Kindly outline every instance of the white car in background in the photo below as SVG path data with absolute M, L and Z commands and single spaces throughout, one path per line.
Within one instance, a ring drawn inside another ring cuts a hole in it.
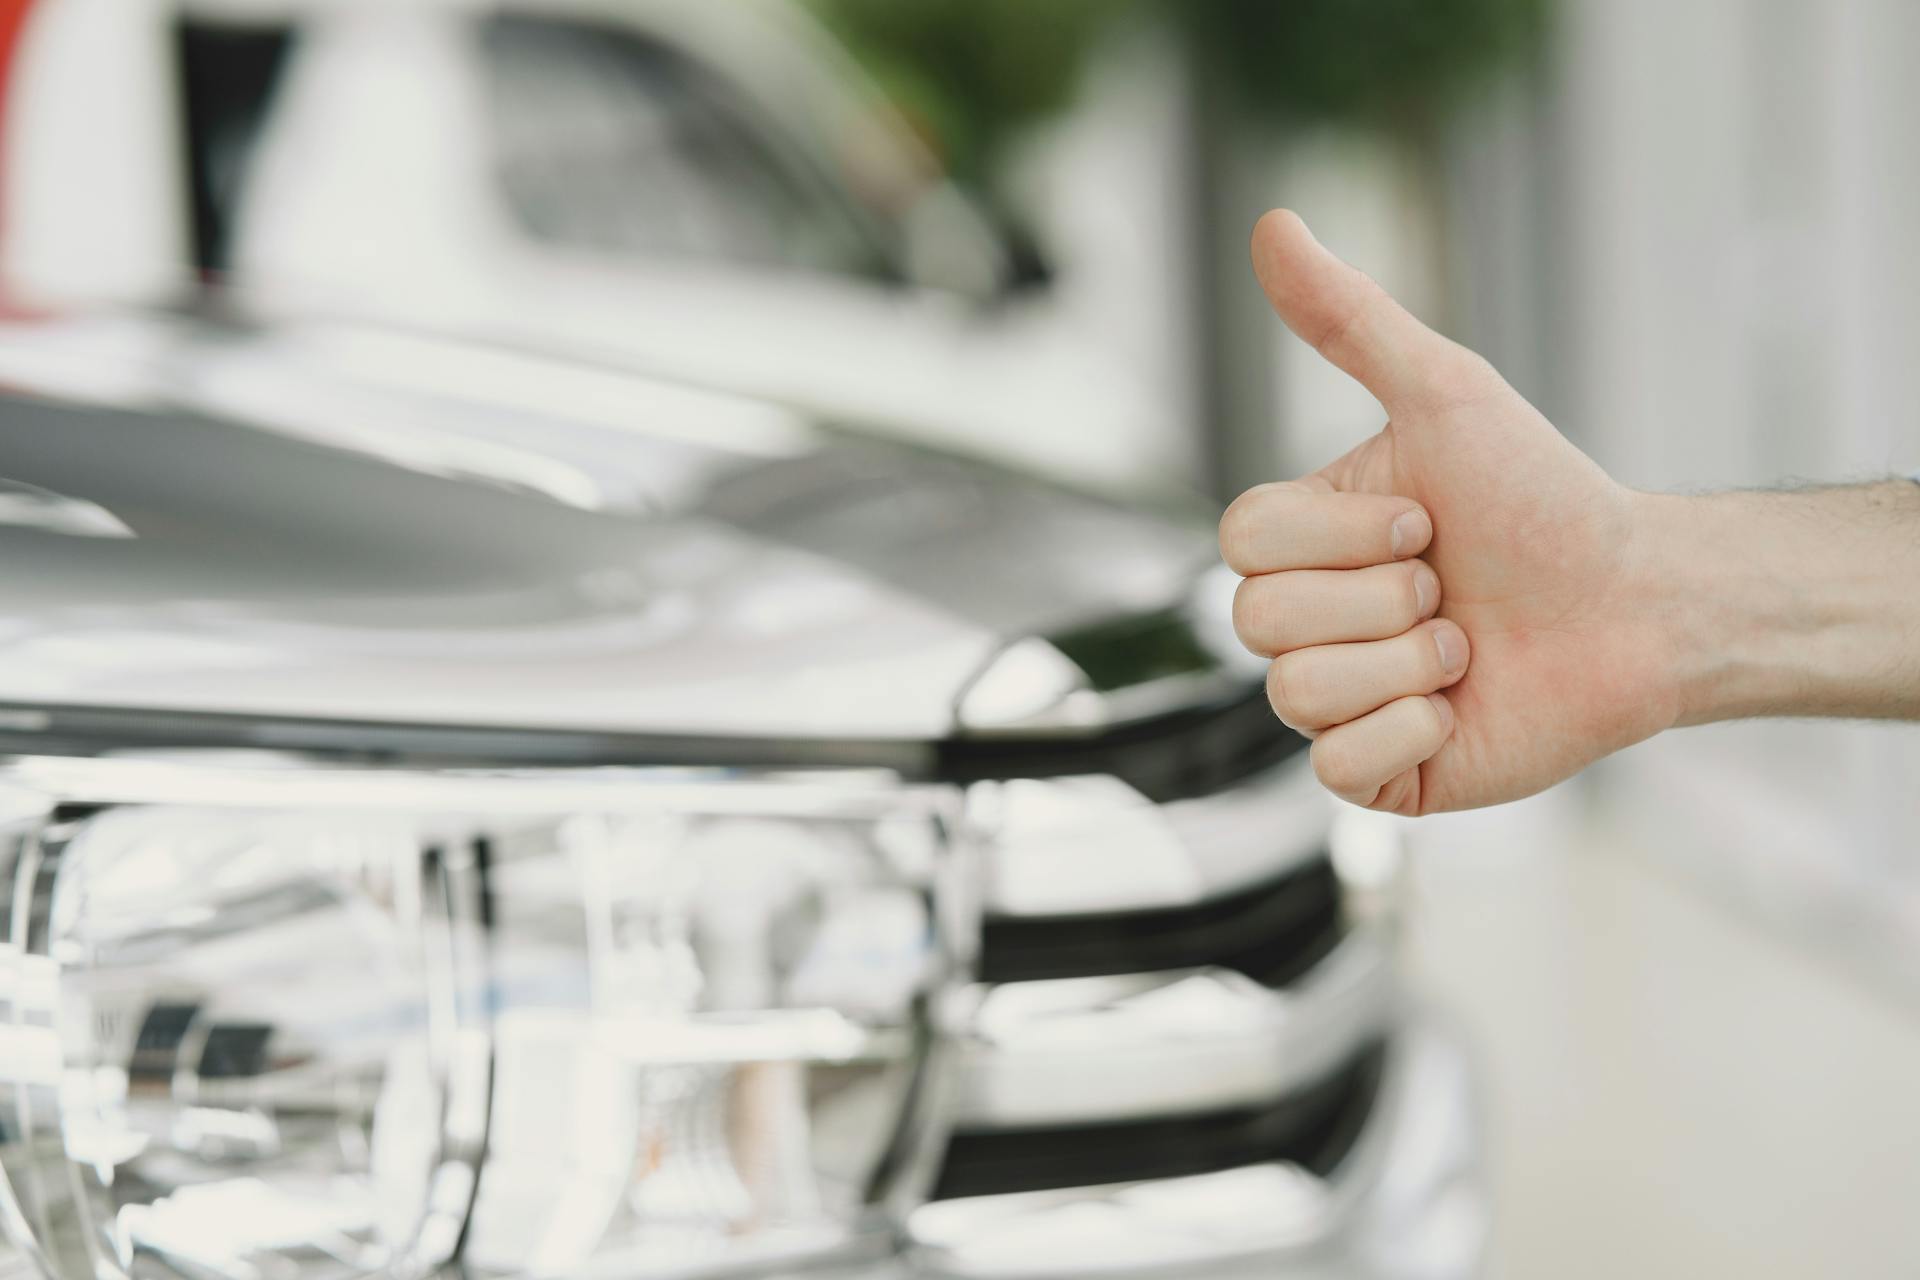
M 517 0 L 503 5 L 437 0 L 32 0 L 7 83 L 8 144 L 0 266 L 15 298 L 38 304 L 173 296 L 207 287 L 255 313 L 368 319 L 610 361 L 782 401 L 944 446 L 997 455 L 1101 485 L 1166 482 L 1168 457 L 1180 453 L 1167 377 L 1065 315 L 1033 253 L 999 232 L 943 177 L 932 154 L 796 6 L 767 0 Z M 1111 446 L 1089 450 L 1088 429 Z

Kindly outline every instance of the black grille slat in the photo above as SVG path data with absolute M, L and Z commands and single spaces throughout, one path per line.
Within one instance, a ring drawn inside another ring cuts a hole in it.
M 1106 775 L 1120 778 L 1147 797 L 1161 803 L 1205 796 L 1232 786 L 1295 755 L 1306 747 L 1306 739 L 1277 722 L 1261 686 L 1219 703 L 1078 735 L 1065 734 L 1053 737 L 956 739 L 938 744 L 937 776 L 955 781 Z
M 1344 932 L 1340 882 L 1324 852 L 1301 866 L 1262 884 L 1202 903 L 1152 910 L 1044 917 L 989 917 L 983 924 L 979 977 L 989 983 L 1136 973 L 1213 966 L 1237 970 L 1269 986 L 1282 986 L 1300 976 L 1334 949 Z
M 1267 1106 L 1131 1122 L 997 1131 L 962 1131 L 953 1136 L 932 1196 L 940 1199 L 1111 1184 L 1197 1175 L 1277 1161 L 1291 1162 L 1323 1178 L 1334 1172 L 1355 1146 L 1377 1097 L 1388 1053 L 1385 1044 L 1369 1044 L 1334 1073 Z

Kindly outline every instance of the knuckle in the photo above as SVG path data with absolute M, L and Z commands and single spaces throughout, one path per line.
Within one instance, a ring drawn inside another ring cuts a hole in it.
M 1232 609 L 1232 622 L 1235 633 L 1241 644 L 1250 651 L 1263 657 L 1274 657 L 1280 649 L 1278 619 L 1279 612 L 1272 599 L 1278 584 L 1259 578 L 1246 578 L 1236 588 Z
M 1467 404 L 1484 397 L 1501 379 L 1490 362 L 1472 350 L 1449 343 L 1450 350 L 1435 369 L 1431 386 L 1436 399 L 1443 404 Z
M 1406 816 L 1411 816 L 1418 799 L 1419 791 L 1417 770 L 1409 769 L 1401 772 L 1381 787 L 1369 806 L 1374 809 Z
M 1248 573 L 1253 563 L 1252 555 L 1257 528 L 1256 520 L 1259 490 L 1250 490 L 1236 498 L 1222 515 L 1219 526 L 1219 546 L 1224 561 L 1237 572 Z
M 1367 284 L 1373 285 L 1364 303 L 1353 307 L 1327 324 L 1313 344 L 1318 353 L 1336 363 L 1344 363 L 1368 345 L 1366 336 L 1369 324 L 1384 296 L 1378 286 L 1368 279 Z
M 1309 695 L 1300 688 L 1312 664 L 1302 661 L 1299 654 L 1287 654 L 1276 658 L 1269 666 L 1266 684 L 1269 703 L 1280 720 L 1293 728 L 1321 728 L 1312 712 Z
M 1303 730 L 1316 730 L 1330 727 L 1338 721 L 1332 711 L 1338 693 L 1326 666 L 1310 648 L 1281 654 L 1270 665 L 1268 676 L 1268 697 L 1277 714 L 1289 726 Z
M 1222 515 L 1218 528 L 1219 546 L 1223 558 L 1230 567 L 1244 575 L 1260 571 L 1260 550 L 1277 515 L 1277 502 L 1286 494 L 1299 491 L 1301 486 L 1291 481 L 1267 483 L 1250 488 L 1235 498 Z
M 1284 723 L 1291 725 L 1295 724 L 1291 699 L 1287 684 L 1286 662 L 1282 659 L 1275 659 L 1269 666 L 1265 682 L 1268 702 L 1275 715 Z
M 1400 743 L 1414 757 L 1423 760 L 1427 758 L 1443 744 L 1449 729 L 1445 715 L 1430 695 L 1410 694 L 1389 705 L 1397 721 Z
M 1315 741 L 1311 749 L 1311 759 L 1316 776 L 1326 789 L 1343 798 L 1366 796 L 1372 789 L 1367 785 L 1365 762 L 1338 737 L 1324 736 Z
M 1276 573 L 1260 578 L 1245 578 L 1233 592 L 1233 632 L 1245 648 L 1265 658 L 1279 656 L 1286 648 L 1286 607 L 1283 602 L 1284 588 Z

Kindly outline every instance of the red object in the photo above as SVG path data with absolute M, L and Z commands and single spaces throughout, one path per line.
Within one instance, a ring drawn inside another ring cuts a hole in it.
M 37 0 L 0 0 L 0 209 L 4 209 L 4 196 L 11 172 L 5 145 L 20 40 L 30 11 Z M 11 314 L 13 309 L 6 298 L 5 282 L 0 279 L 0 312 Z M 0 241 L 4 241 L 5 229 L 4 220 L 0 220 Z
M 11 96 L 18 47 L 28 14 L 36 0 L 0 0 L 0 138 L 4 138 L 4 130 L 7 120 L 7 110 Z M 0 182 L 4 182 L 6 171 L 4 163 L 0 163 Z

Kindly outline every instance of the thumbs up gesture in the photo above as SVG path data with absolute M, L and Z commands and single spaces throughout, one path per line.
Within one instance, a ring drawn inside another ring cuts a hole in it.
M 1408 815 L 1501 802 L 1540 790 L 1600 756 L 1674 723 L 1679 713 L 1663 673 L 1673 668 L 1666 641 L 1635 593 L 1644 551 L 1635 542 L 1641 496 L 1616 483 L 1569 442 L 1482 359 L 1422 325 L 1369 278 L 1323 249 L 1296 215 L 1280 210 L 1262 218 L 1252 239 L 1255 270 L 1276 311 L 1294 333 L 1367 388 L 1387 412 L 1383 429 L 1337 460 L 1301 479 L 1258 486 L 1239 497 L 1221 519 L 1220 540 L 1226 562 L 1243 577 L 1234 604 L 1235 629 L 1246 647 L 1272 660 L 1266 687 L 1278 717 L 1311 737 L 1315 772 L 1332 792 L 1356 804 Z

